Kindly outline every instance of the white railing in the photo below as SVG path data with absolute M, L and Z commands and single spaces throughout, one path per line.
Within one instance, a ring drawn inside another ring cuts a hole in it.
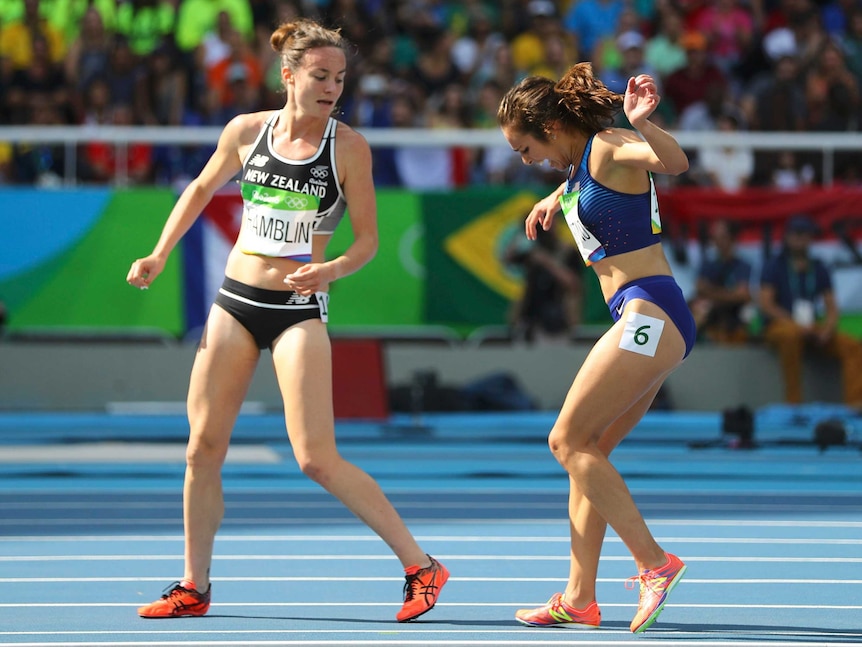
M 89 142 L 105 142 L 118 144 L 119 184 L 123 184 L 127 167 L 126 145 L 143 142 L 157 145 L 215 145 L 221 132 L 221 127 L 161 127 L 139 126 L 122 127 L 106 126 L 57 127 L 1 126 L 0 131 L 0 143 L 62 144 L 65 148 L 65 165 L 64 174 L 67 184 L 74 185 L 77 171 L 77 145 Z M 731 146 L 763 151 L 781 151 L 786 150 L 822 153 L 822 176 L 824 185 L 831 185 L 834 177 L 834 156 L 836 152 L 855 152 L 862 156 L 862 132 L 795 133 L 791 132 L 737 132 L 733 133 L 677 131 L 673 133 L 684 149 L 694 151 L 710 146 Z M 359 129 L 373 147 L 482 147 L 508 145 L 498 129 L 417 129 Z

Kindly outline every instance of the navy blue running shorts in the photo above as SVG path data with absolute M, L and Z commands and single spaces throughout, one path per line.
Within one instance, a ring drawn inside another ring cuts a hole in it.
M 608 304 L 611 315 L 615 323 L 621 318 L 626 303 L 634 299 L 640 299 L 653 303 L 659 307 L 666 313 L 683 337 L 686 345 L 685 358 L 689 355 L 694 345 L 696 334 L 696 328 L 694 320 L 685 298 L 681 290 L 673 277 L 664 275 L 658 275 L 636 279 L 622 286 L 614 295 Z

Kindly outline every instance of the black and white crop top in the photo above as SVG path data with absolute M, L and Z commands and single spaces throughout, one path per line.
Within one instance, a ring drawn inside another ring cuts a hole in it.
M 280 156 L 272 147 L 273 129 L 280 113 L 275 111 L 266 121 L 256 141 L 243 163 L 240 185 L 243 202 L 243 215 L 238 241 L 239 248 L 245 253 L 307 261 L 311 258 L 312 234 L 332 234 L 346 212 L 346 202 L 339 179 L 335 159 L 335 136 L 338 123 L 333 117 L 329 119 L 320 144 L 315 154 L 305 160 L 293 160 Z

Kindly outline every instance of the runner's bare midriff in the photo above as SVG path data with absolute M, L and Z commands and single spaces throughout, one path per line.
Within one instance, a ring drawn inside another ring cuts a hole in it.
M 609 301 L 620 288 L 631 281 L 648 276 L 666 275 L 671 277 L 672 271 L 660 243 L 648 247 L 605 258 L 593 264 L 592 269 L 596 272 L 605 302 Z
M 234 247 L 231 251 L 227 261 L 225 275 L 247 285 L 269 290 L 288 290 L 283 279 L 288 275 L 306 263 L 291 259 L 265 256 L 245 253 Z M 312 261 L 321 263 L 325 261 L 325 247 L 331 236 L 323 235 L 314 235 L 313 242 Z

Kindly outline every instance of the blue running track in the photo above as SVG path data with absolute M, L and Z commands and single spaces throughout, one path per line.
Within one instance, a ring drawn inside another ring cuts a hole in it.
M 604 619 L 600 630 L 533 629 L 517 625 L 512 616 L 519 607 L 539 605 L 564 587 L 568 568 L 567 480 L 544 441 L 554 417 L 548 413 L 447 415 L 392 419 L 385 424 L 342 422 L 337 425 L 341 452 L 376 478 L 424 548 L 453 572 L 436 608 L 412 624 L 395 623 L 404 583 L 400 565 L 382 541 L 295 467 L 279 415 L 243 415 L 224 470 L 227 513 L 216 542 L 212 607 L 207 617 L 144 621 L 135 612 L 183 574 L 181 496 L 186 425 L 180 416 L 0 413 L 0 645 L 83 645 L 376 645 L 671 645 L 805 647 L 862 643 L 862 453 L 856 444 L 820 450 L 811 443 L 811 423 L 775 410 L 759 417 L 755 449 L 732 449 L 723 442 L 697 449 L 690 444 L 722 440 L 718 414 L 650 413 L 613 456 L 662 547 L 681 556 L 690 568 L 656 624 L 640 637 L 628 632 L 638 595 L 623 584 L 635 572 L 630 554 L 610 531 L 599 570 L 598 596 Z

